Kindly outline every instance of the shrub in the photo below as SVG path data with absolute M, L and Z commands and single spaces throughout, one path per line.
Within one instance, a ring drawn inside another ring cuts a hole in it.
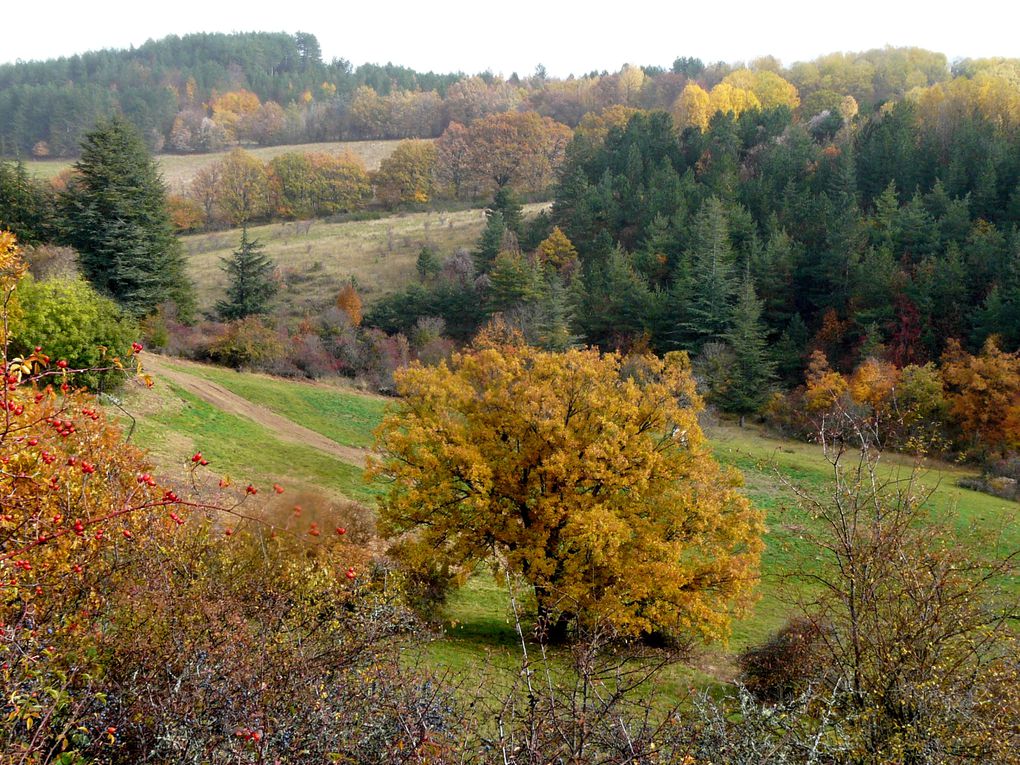
M 284 348 L 277 333 L 263 324 L 258 318 L 250 317 L 228 323 L 224 335 L 209 347 L 209 356 L 216 361 L 237 368 L 251 368 L 269 364 L 282 358 L 284 354 Z
M 28 275 L 19 285 L 18 292 L 21 311 L 12 328 L 12 351 L 26 355 L 36 346 L 41 346 L 44 352 L 54 360 L 65 360 L 70 369 L 81 370 L 72 375 L 72 382 L 94 388 L 109 388 L 124 379 L 114 360 L 131 354 L 131 344 L 139 338 L 138 326 L 113 301 L 100 295 L 82 278 L 56 278 L 38 282 Z
M 763 644 L 749 648 L 740 655 L 737 662 L 741 671 L 740 680 L 759 702 L 772 704 L 790 702 L 805 691 L 810 681 L 818 676 L 823 660 L 820 643 L 822 631 L 819 625 L 810 619 L 799 617 L 790 620 Z

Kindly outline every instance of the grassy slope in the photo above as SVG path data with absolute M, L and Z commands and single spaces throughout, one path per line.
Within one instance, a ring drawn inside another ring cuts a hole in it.
M 760 599 L 748 616 L 735 622 L 729 647 L 712 647 L 698 658 L 695 667 L 674 667 L 662 677 L 664 697 L 677 699 L 690 684 L 712 686 L 732 672 L 732 653 L 761 640 L 791 613 L 790 601 L 797 593 L 784 584 L 783 574 L 811 555 L 802 534 L 813 522 L 799 506 L 790 482 L 824 497 L 832 472 L 816 446 L 771 438 L 756 430 L 722 426 L 709 430 L 717 459 L 744 472 L 748 496 L 767 513 L 768 530 Z M 141 413 L 137 441 L 171 450 L 178 461 L 200 447 L 216 467 L 242 477 L 257 473 L 261 480 L 296 480 L 364 499 L 369 493 L 354 468 L 307 449 L 281 443 L 260 427 L 220 412 L 178 390 L 163 391 L 161 406 Z M 509 684 L 519 663 L 519 648 L 509 616 L 509 599 L 503 582 L 482 571 L 452 597 L 443 613 L 446 635 L 426 648 L 427 659 L 436 665 L 476 675 L 482 666 L 486 680 Z M 188 363 L 186 369 L 348 446 L 364 446 L 387 401 L 333 386 L 285 381 L 262 375 L 247 375 Z M 947 465 L 933 465 L 923 480 L 934 489 L 930 502 L 932 510 L 955 521 L 961 540 L 980 547 L 997 536 L 993 533 L 1005 524 L 1005 540 L 1020 546 L 1020 529 L 1015 521 L 1016 504 L 956 487 L 955 479 L 967 471 Z M 910 460 L 886 454 L 882 474 L 889 476 L 909 470 Z
M 266 224 L 249 229 L 249 235 L 265 245 L 264 253 L 276 261 L 284 284 L 277 301 L 289 316 L 300 316 L 318 311 L 323 303 L 334 299 L 341 284 L 353 276 L 364 299 L 369 301 L 413 282 L 417 277 L 415 266 L 421 247 L 429 243 L 445 256 L 460 247 L 472 247 L 484 228 L 485 218 L 482 210 L 465 210 L 454 212 L 428 212 L 400 214 L 375 220 L 334 223 L 322 221 Z M 222 295 L 227 282 L 220 263 L 238 247 L 241 233 L 236 229 L 182 238 L 188 262 L 188 271 L 197 289 L 200 309 L 209 310 Z M 535 214 L 544 204 L 525 206 L 525 214 Z
M 348 151 L 361 159 L 369 170 L 377 169 L 382 160 L 390 154 L 399 141 L 357 141 L 353 142 L 332 142 L 253 148 L 245 148 L 245 150 L 265 161 L 286 152 L 325 153 L 339 154 Z M 203 154 L 178 155 L 164 154 L 156 156 L 165 180 L 172 191 L 179 191 L 188 184 L 199 170 L 220 160 L 229 153 L 225 151 Z M 73 164 L 73 160 L 67 159 L 27 160 L 25 164 L 28 172 L 40 178 L 51 179 Z
M 169 365 L 175 368 L 217 383 L 230 391 L 346 446 L 369 447 L 373 444 L 373 431 L 379 423 L 389 401 L 382 397 L 357 393 L 336 385 L 290 381 L 261 374 L 242 374 L 219 367 L 189 363 Z
M 296 484 L 309 488 L 320 488 L 328 493 L 363 500 L 371 499 L 372 490 L 363 483 L 361 470 L 310 447 L 294 444 L 276 439 L 270 431 L 246 419 L 225 413 L 174 385 L 158 383 L 152 392 L 135 392 L 129 397 L 125 408 L 137 418 L 134 441 L 149 449 L 156 466 L 171 475 L 179 475 L 191 454 L 200 450 L 210 462 L 209 469 L 219 475 L 228 475 L 236 481 L 264 487 L 274 482 L 292 486 Z

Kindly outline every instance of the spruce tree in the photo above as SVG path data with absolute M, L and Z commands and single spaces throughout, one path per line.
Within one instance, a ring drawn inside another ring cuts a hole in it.
M 247 227 L 243 227 L 239 249 L 235 250 L 231 257 L 222 259 L 222 267 L 229 277 L 230 282 L 227 288 L 227 299 L 217 303 L 216 308 L 219 315 L 226 321 L 240 319 L 253 315 L 268 313 L 268 304 L 277 291 L 277 285 L 273 278 L 275 263 L 262 252 L 263 246 L 257 239 L 253 240 L 248 239 Z
M 733 352 L 734 360 L 730 373 L 729 382 L 722 394 L 720 404 L 723 409 L 739 415 L 741 427 L 746 415 L 758 412 L 767 401 L 774 376 L 774 365 L 767 353 L 767 331 L 762 321 L 762 302 L 757 298 L 751 280 L 746 278 L 733 311 L 731 327 L 725 338 Z
M 696 218 L 692 234 L 692 247 L 682 260 L 681 266 L 686 266 L 686 278 L 690 280 L 688 292 L 689 302 L 685 307 L 685 329 L 689 347 L 694 350 L 700 350 L 704 343 L 724 339 L 730 323 L 735 286 L 732 272 L 734 256 L 729 236 L 726 212 L 721 202 L 716 197 L 708 199 Z
M 499 213 L 506 228 L 519 237 L 521 236 L 523 229 L 523 210 L 513 191 L 509 188 L 504 186 L 497 191 L 491 204 L 485 213 L 491 217 L 494 213 Z
M 192 287 L 186 276 L 182 250 L 175 236 L 166 203 L 166 190 L 157 166 L 134 127 L 123 118 L 115 117 L 99 124 L 83 140 L 81 157 L 75 165 L 77 173 L 61 197 L 62 239 L 78 251 L 83 272 L 97 289 L 111 296 L 133 315 L 144 315 L 169 299 L 177 303 L 179 314 L 186 317 L 193 309 Z
M 488 273 L 501 249 L 507 228 L 500 212 L 495 211 L 488 214 L 487 223 L 473 253 L 476 270 L 481 273 Z

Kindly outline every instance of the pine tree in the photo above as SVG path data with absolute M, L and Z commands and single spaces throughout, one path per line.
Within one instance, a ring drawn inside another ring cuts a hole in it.
M 216 303 L 216 311 L 226 321 L 241 319 L 251 315 L 265 314 L 268 310 L 268 304 L 277 291 L 277 285 L 273 278 L 275 263 L 262 252 L 263 246 L 257 239 L 253 240 L 248 239 L 247 227 L 243 227 L 240 247 L 228 258 L 222 258 L 222 267 L 229 277 L 230 282 L 227 288 L 227 299 Z
M 193 309 L 192 287 L 185 273 L 185 264 L 180 245 L 175 236 L 166 203 L 166 190 L 155 162 L 149 154 L 135 128 L 123 118 L 115 117 L 99 124 L 83 141 L 81 158 L 75 165 L 76 175 L 61 198 L 63 240 L 78 251 L 83 272 L 96 288 L 114 298 L 127 310 L 136 315 L 144 315 L 169 298 L 177 303 L 179 314 L 186 317 Z
M 731 327 L 725 338 L 732 349 L 734 356 L 729 382 L 721 397 L 721 405 L 724 410 L 739 414 L 741 427 L 746 415 L 756 413 L 766 403 L 774 376 L 774 365 L 767 353 L 767 331 L 762 321 L 762 303 L 757 297 L 750 279 L 745 279 L 736 305 L 733 310 Z

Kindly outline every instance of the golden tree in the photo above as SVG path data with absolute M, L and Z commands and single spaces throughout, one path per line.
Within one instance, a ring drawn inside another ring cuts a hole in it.
M 383 456 L 369 471 L 390 481 L 389 490 L 380 500 L 381 529 L 395 541 L 394 551 L 413 571 L 448 566 L 465 574 L 481 562 L 495 558 L 534 587 L 540 616 L 559 638 L 570 621 L 607 624 L 626 635 L 657 633 L 708 639 L 725 637 L 731 617 L 750 602 L 761 549 L 762 516 L 738 491 L 740 475 L 715 463 L 696 420 L 700 405 L 686 354 L 628 357 L 591 350 L 550 353 L 523 346 L 501 345 L 454 356 L 449 366 L 413 366 L 396 374 L 403 406 L 383 422 L 377 435 Z

